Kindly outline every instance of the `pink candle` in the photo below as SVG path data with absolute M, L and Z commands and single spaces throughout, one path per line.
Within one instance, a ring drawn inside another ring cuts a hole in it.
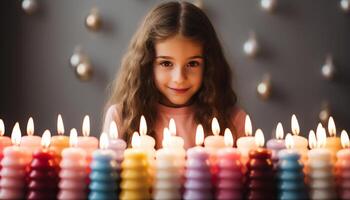
M 0 119 L 0 162 L 1 164 L 1 161 L 3 157 L 3 152 L 4 148 L 7 148 L 5 147 L 11 146 L 11 141 L 10 137 L 6 136 L 4 136 L 5 131 L 5 127 L 2 119 Z M 2 167 L 1 165 L 0 163 L 0 169 L 0 171 Z
M 98 147 L 98 143 L 99 143 L 97 138 L 92 136 L 88 136 L 90 135 L 90 120 L 88 115 L 87 115 L 84 117 L 82 129 L 83 136 L 78 136 L 77 147 L 79 147 L 86 151 L 86 156 L 88 164 L 91 162 L 92 158 L 92 154 Z
M 204 136 L 204 131 L 202 126 L 198 124 L 196 135 L 196 147 L 190 148 L 187 152 L 187 169 L 185 174 L 186 180 L 184 187 L 185 189 L 183 199 L 188 200 L 192 200 L 213 199 L 211 178 L 212 178 L 210 171 L 210 167 L 208 162 L 209 156 L 208 152 L 201 146 L 203 142 Z
M 285 149 L 285 142 L 283 138 L 284 134 L 284 132 L 282 124 L 279 122 L 276 129 L 276 139 L 270 139 L 267 143 L 266 145 L 268 149 L 270 149 L 272 152 L 272 160 L 274 164 L 274 168 L 276 169 L 278 162 L 278 152 L 283 149 Z
M 240 152 L 236 148 L 232 148 L 233 144 L 233 139 L 232 134 L 229 129 L 226 129 L 224 136 L 225 140 L 226 148 L 220 149 L 217 154 L 218 168 L 218 179 L 216 187 L 216 199 L 220 200 L 223 199 L 243 199 L 243 193 L 242 193 L 244 185 L 243 184 L 243 175 L 242 164 L 240 160 Z
M 2 178 L 0 181 L 0 199 L 23 199 L 25 196 L 25 192 L 27 184 L 26 181 L 26 169 L 30 163 L 31 157 L 31 153 L 19 146 L 21 139 L 21 133 L 20 128 L 18 122 L 17 122 L 14 127 L 11 135 L 13 146 L 9 146 L 4 149 L 3 154 L 4 152 L 4 157 L 1 162 L 3 167 L 0 173 Z
M 25 148 L 32 153 L 36 150 L 40 149 L 41 147 L 41 137 L 39 136 L 35 136 L 34 133 L 34 124 L 33 119 L 34 118 L 30 117 L 27 124 L 27 136 L 24 136 L 22 137 L 20 146 L 24 148 Z
M 342 199 L 350 199 L 350 146 L 349 137 L 346 131 L 344 129 L 341 134 L 341 142 L 343 149 L 337 152 L 337 158 L 336 169 L 338 190 L 339 198 Z
M 60 164 L 61 170 L 59 174 L 60 179 L 59 186 L 60 192 L 59 190 L 58 198 L 59 200 L 74 199 L 86 199 L 87 195 L 86 196 L 87 174 L 86 169 L 88 165 L 86 161 L 86 153 L 83 149 L 76 146 L 77 142 L 77 132 L 75 128 L 70 131 L 70 146 L 72 147 L 67 148 L 62 151 L 62 159 Z

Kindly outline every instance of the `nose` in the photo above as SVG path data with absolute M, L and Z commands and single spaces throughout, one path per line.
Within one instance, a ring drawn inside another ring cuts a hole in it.
M 172 78 L 175 83 L 179 83 L 178 84 L 183 82 L 184 80 L 185 82 L 186 76 L 186 72 L 184 68 L 179 66 L 175 67 L 172 74 Z

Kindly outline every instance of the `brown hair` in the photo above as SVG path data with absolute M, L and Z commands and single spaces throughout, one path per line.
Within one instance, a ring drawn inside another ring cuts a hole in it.
M 169 38 L 177 34 L 187 37 L 199 42 L 203 45 L 204 59 L 205 61 L 202 86 L 194 96 L 195 118 L 196 122 L 200 123 L 204 126 L 206 133 L 210 132 L 211 123 L 212 117 L 217 117 L 221 127 L 228 127 L 235 132 L 235 128 L 231 122 L 231 112 L 237 100 L 236 95 L 232 88 L 232 73 L 229 65 L 225 58 L 217 35 L 210 21 L 204 12 L 191 3 L 183 1 L 179 2 L 168 2 L 159 5 L 149 12 L 133 37 L 127 51 L 122 60 L 121 67 L 113 83 L 112 87 L 111 95 L 106 105 L 106 108 L 114 104 L 119 105 L 121 114 L 122 124 L 121 131 L 128 142 L 132 133 L 138 129 L 141 115 L 145 116 L 149 128 L 148 134 L 155 136 L 154 127 L 157 114 L 157 104 L 159 101 L 159 93 L 155 87 L 153 75 L 153 64 L 155 57 L 155 50 L 154 46 L 155 42 Z

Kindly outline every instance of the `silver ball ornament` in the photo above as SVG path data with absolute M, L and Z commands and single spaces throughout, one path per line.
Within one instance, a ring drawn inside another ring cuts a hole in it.
M 77 65 L 83 62 L 83 61 L 88 60 L 88 57 L 82 52 L 81 47 L 76 47 L 76 49 L 75 49 L 73 54 L 70 58 L 70 63 L 71 67 L 75 68 L 75 67 L 79 66 Z
M 328 55 L 326 59 L 325 64 L 322 66 L 321 71 L 323 77 L 328 80 L 333 80 L 336 72 L 335 66 L 331 55 Z
M 322 124 L 327 124 L 329 117 L 330 119 L 331 114 L 331 110 L 329 104 L 330 103 L 324 102 L 321 107 L 321 109 L 319 113 L 319 120 L 320 120 Z
M 78 64 L 76 68 L 75 69 L 75 73 L 78 79 L 82 81 L 87 81 L 91 79 L 93 72 L 92 66 L 90 62 L 89 61 L 85 61 L 83 62 Z
M 262 9 L 263 10 L 269 12 L 271 12 L 275 10 L 277 4 L 277 0 L 262 0 L 260 1 L 260 5 Z
M 259 97 L 263 100 L 266 100 L 270 98 L 272 90 L 271 79 L 269 74 L 265 74 L 261 82 L 258 84 L 257 89 L 257 93 Z
M 350 1 L 348 0 L 341 0 L 340 3 L 340 7 L 344 12 L 348 13 L 350 10 Z
M 247 56 L 251 57 L 255 57 L 257 55 L 259 48 L 259 47 L 256 37 L 255 33 L 251 32 L 253 33 L 250 33 L 249 39 L 244 43 L 243 48 L 244 51 Z
M 38 5 L 37 0 L 23 0 L 21 5 L 23 10 L 24 10 L 26 14 L 30 15 L 36 12 L 38 8 Z
M 96 31 L 100 29 L 102 25 L 102 21 L 101 17 L 97 8 L 93 8 L 85 19 L 85 25 L 88 29 L 92 31 Z

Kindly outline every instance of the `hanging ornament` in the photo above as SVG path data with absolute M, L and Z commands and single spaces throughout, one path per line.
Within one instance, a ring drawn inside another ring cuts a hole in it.
M 102 24 L 102 20 L 100 14 L 99 16 L 99 12 L 97 8 L 92 8 L 90 12 L 86 18 L 85 19 L 85 25 L 88 29 L 92 31 L 95 31 L 99 30 Z
M 275 9 L 277 4 L 277 0 L 262 0 L 260 1 L 260 5 L 262 9 L 263 10 L 269 12 L 275 11 L 273 10 Z
M 323 102 L 321 106 L 321 110 L 319 114 L 319 119 L 323 125 L 326 125 L 330 116 L 331 116 L 331 111 L 330 106 L 328 102 Z
M 90 62 L 87 60 L 84 61 L 80 63 L 79 63 L 75 69 L 75 73 L 77 77 L 78 78 L 83 81 L 87 81 L 91 79 L 93 72 L 91 62 Z
M 251 32 L 249 36 L 249 39 L 244 43 L 243 48 L 244 51 L 247 56 L 251 57 L 255 57 L 258 52 L 259 46 L 258 48 L 258 44 L 255 33 L 253 32 Z
M 336 71 L 332 56 L 330 55 L 329 54 L 326 58 L 325 64 L 322 67 L 321 72 L 324 78 L 328 80 L 332 80 L 334 78 Z
M 203 9 L 203 3 L 204 5 L 203 0 L 193 0 L 193 4 L 199 8 Z
M 345 12 L 349 12 L 350 10 L 350 1 L 348 0 L 341 0 L 340 2 L 340 6 L 343 11 Z
M 36 0 L 23 0 L 22 3 L 22 8 L 25 12 L 26 14 L 30 15 L 36 12 L 38 8 L 38 4 Z
M 262 100 L 266 100 L 270 98 L 272 89 L 271 80 L 271 78 L 269 74 L 265 74 L 263 77 L 262 81 L 258 84 L 257 88 L 257 92 L 259 96 Z
M 70 63 L 71 67 L 75 68 L 76 67 L 85 60 L 88 60 L 87 55 L 86 55 L 82 52 L 82 48 L 79 46 L 78 45 L 75 49 L 73 54 L 70 59 Z

